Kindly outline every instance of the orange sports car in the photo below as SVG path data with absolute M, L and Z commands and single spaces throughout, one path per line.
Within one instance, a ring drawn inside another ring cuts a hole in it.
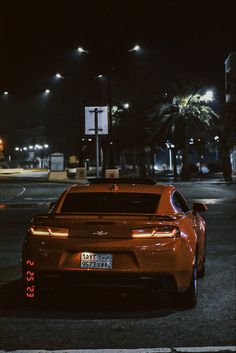
M 24 294 L 27 300 L 33 300 L 37 298 L 42 288 L 60 285 L 82 287 L 97 287 L 101 286 L 127 288 L 142 288 L 168 292 L 181 298 L 190 307 L 195 307 L 197 300 L 197 277 L 203 277 L 205 270 L 205 237 L 206 227 L 204 219 L 198 213 L 207 210 L 206 204 L 194 203 L 191 209 L 182 195 L 174 186 L 142 181 L 114 179 L 91 183 L 74 185 L 63 192 L 56 203 L 52 206 L 47 214 L 38 215 L 33 218 L 28 228 L 27 235 L 23 246 L 22 265 L 24 288 Z

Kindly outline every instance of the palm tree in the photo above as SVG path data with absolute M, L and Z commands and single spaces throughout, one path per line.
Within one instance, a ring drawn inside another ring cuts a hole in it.
M 210 130 L 213 126 L 214 122 L 214 118 L 218 118 L 218 116 L 208 104 L 204 94 L 203 96 L 199 92 L 176 96 L 169 102 L 164 103 L 159 106 L 158 113 L 156 116 L 157 120 L 158 129 L 164 131 L 163 136 L 170 136 L 176 145 L 182 145 L 183 149 L 183 166 L 181 175 L 183 180 L 187 180 L 190 178 L 189 167 L 189 140 L 197 130 L 203 129 Z

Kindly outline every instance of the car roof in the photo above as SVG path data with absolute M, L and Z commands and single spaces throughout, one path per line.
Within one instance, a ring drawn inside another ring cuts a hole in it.
M 114 184 L 141 184 L 150 185 L 154 185 L 157 183 L 156 180 L 155 180 L 151 178 L 141 178 L 131 177 L 127 177 L 125 178 L 99 178 L 89 179 L 89 183 L 96 184 L 105 184 L 109 183 Z
M 68 193 L 87 192 L 112 192 L 135 193 L 143 193 L 158 194 L 162 194 L 165 192 L 169 193 L 176 189 L 173 185 L 156 184 L 158 183 L 152 184 L 148 184 L 134 183 L 133 181 L 129 183 L 123 183 L 125 182 L 119 183 L 120 182 L 115 183 L 115 182 L 111 183 L 110 181 L 106 183 L 105 182 L 101 183 L 96 183 L 78 184 L 74 185 L 67 190 Z

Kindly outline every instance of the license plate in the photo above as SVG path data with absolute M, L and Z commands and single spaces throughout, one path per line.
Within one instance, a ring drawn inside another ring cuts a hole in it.
M 112 254 L 102 253 L 96 253 L 85 252 L 81 253 L 81 268 L 98 269 L 112 269 Z

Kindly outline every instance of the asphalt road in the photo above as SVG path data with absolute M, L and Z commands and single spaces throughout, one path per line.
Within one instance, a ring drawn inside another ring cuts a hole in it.
M 165 303 L 165 298 L 156 298 L 156 304 L 143 294 L 132 293 L 124 299 L 118 292 L 83 293 L 62 291 L 50 302 L 38 307 L 27 308 L 21 298 L 21 274 L 20 267 L 21 249 L 27 224 L 33 214 L 45 212 L 49 203 L 55 200 L 62 191 L 66 188 L 66 184 L 47 183 L 13 182 L 1 181 L 0 186 L 0 345 L 0 349 L 46 349 L 115 348 L 210 346 L 222 346 L 235 345 L 235 287 L 235 185 L 228 185 L 216 183 L 179 183 L 178 186 L 190 202 L 194 200 L 203 200 L 209 204 L 209 210 L 205 215 L 208 227 L 207 238 L 207 270 L 205 278 L 199 281 L 199 295 L 197 308 L 188 310 Z

